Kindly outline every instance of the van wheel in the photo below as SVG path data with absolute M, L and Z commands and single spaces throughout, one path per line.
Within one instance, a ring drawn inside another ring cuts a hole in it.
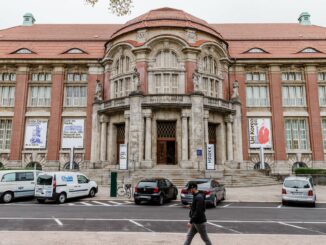
M 45 199 L 37 199 L 37 202 L 42 204 L 45 203 Z
M 89 193 L 89 197 L 93 198 L 94 196 L 95 198 L 96 193 L 94 188 L 92 188 Z
M 66 194 L 64 193 L 60 193 L 59 198 L 58 196 L 57 201 L 60 205 L 61 204 L 65 203 L 66 199 Z
M 5 192 L 2 197 L 2 201 L 5 203 L 10 203 L 12 201 L 14 197 L 12 192 Z

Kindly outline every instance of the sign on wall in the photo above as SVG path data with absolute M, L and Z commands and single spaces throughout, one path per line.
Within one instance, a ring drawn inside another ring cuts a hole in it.
M 207 154 L 206 161 L 206 169 L 209 170 L 214 170 L 215 168 L 215 157 L 214 144 L 207 144 L 206 150 Z
M 252 118 L 248 119 L 249 123 L 248 122 L 249 138 L 249 144 L 250 148 L 259 148 L 262 146 L 266 148 L 271 148 L 272 146 L 271 124 L 270 118 Z
M 28 119 L 26 123 L 25 135 L 24 148 L 43 149 L 47 148 L 46 147 L 47 137 L 47 125 L 48 121 L 45 119 Z
M 84 148 L 84 119 L 65 119 L 63 120 L 62 141 L 62 148 Z
M 128 168 L 128 163 L 127 159 L 128 153 L 127 144 L 120 144 L 119 147 L 120 147 L 119 150 L 119 166 L 121 170 L 127 170 Z

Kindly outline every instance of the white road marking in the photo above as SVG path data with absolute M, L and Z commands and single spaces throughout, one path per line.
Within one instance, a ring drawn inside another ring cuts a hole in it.
M 242 233 L 233 229 L 224 227 L 220 225 L 215 224 L 210 222 L 207 222 L 207 224 L 220 228 L 226 230 L 233 232 L 233 233 L 242 234 Z
M 107 201 L 116 205 L 121 205 L 123 203 L 112 201 L 110 200 L 111 201 Z
M 91 201 L 94 203 L 104 206 L 112 206 L 112 205 L 105 203 L 97 201 Z
M 74 206 L 76 204 L 72 203 L 68 203 L 69 206 Z
M 175 204 L 168 205 L 170 206 L 168 207 L 173 207 L 179 205 L 179 203 Z
M 124 201 L 124 203 L 129 204 L 134 203 L 131 201 Z
M 145 227 L 141 224 L 133 220 L 129 219 L 129 223 L 130 222 L 148 231 L 153 232 L 154 232 L 154 231 L 146 227 Z
M 224 206 L 222 206 L 223 208 L 228 207 L 233 203 L 229 203 L 231 204 L 228 204 Z
M 54 221 L 60 226 L 63 226 L 63 223 L 57 218 L 53 217 Z
M 85 202 L 78 202 L 86 206 L 94 206 L 92 204 Z
M 306 228 L 294 225 L 288 224 L 289 223 L 280 222 L 276 222 L 279 224 L 292 227 L 299 229 L 306 229 Z
M 282 205 L 281 203 L 278 207 L 277 205 L 277 208 L 281 208 L 282 206 Z

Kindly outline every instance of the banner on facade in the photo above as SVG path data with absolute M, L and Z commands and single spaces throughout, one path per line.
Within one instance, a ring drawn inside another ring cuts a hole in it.
M 84 119 L 65 119 L 63 120 L 62 141 L 62 148 L 84 148 Z
M 48 121 L 45 119 L 28 119 L 26 123 L 25 135 L 24 148 L 43 149 L 47 148 L 46 147 L 47 137 L 47 125 Z
M 206 150 L 207 154 L 206 159 L 206 169 L 209 170 L 214 170 L 215 168 L 215 157 L 214 144 L 207 144 Z
M 250 148 L 259 148 L 262 146 L 265 148 L 270 148 L 272 147 L 271 128 L 271 123 L 270 118 L 252 118 L 248 119 L 249 123 L 248 122 L 249 136 L 249 142 Z
M 127 170 L 128 168 L 128 160 L 127 158 L 128 154 L 127 150 L 128 152 L 127 144 L 120 144 L 119 147 L 120 147 L 119 150 L 119 168 L 122 170 Z

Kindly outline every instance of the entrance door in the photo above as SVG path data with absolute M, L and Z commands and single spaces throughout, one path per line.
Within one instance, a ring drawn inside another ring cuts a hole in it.
M 117 164 L 119 164 L 120 154 L 120 144 L 124 144 L 125 136 L 125 124 L 118 124 L 116 125 L 117 133 L 117 142 L 116 140 L 117 144 Z
M 217 160 L 216 155 L 216 131 L 217 125 L 215 124 L 208 124 L 208 132 L 209 144 L 213 144 L 214 146 L 214 157 L 215 159 L 214 160 L 216 165 L 216 158 Z
M 176 122 L 174 121 L 158 121 L 157 124 L 157 163 L 160 164 L 169 164 L 173 165 L 176 164 Z

